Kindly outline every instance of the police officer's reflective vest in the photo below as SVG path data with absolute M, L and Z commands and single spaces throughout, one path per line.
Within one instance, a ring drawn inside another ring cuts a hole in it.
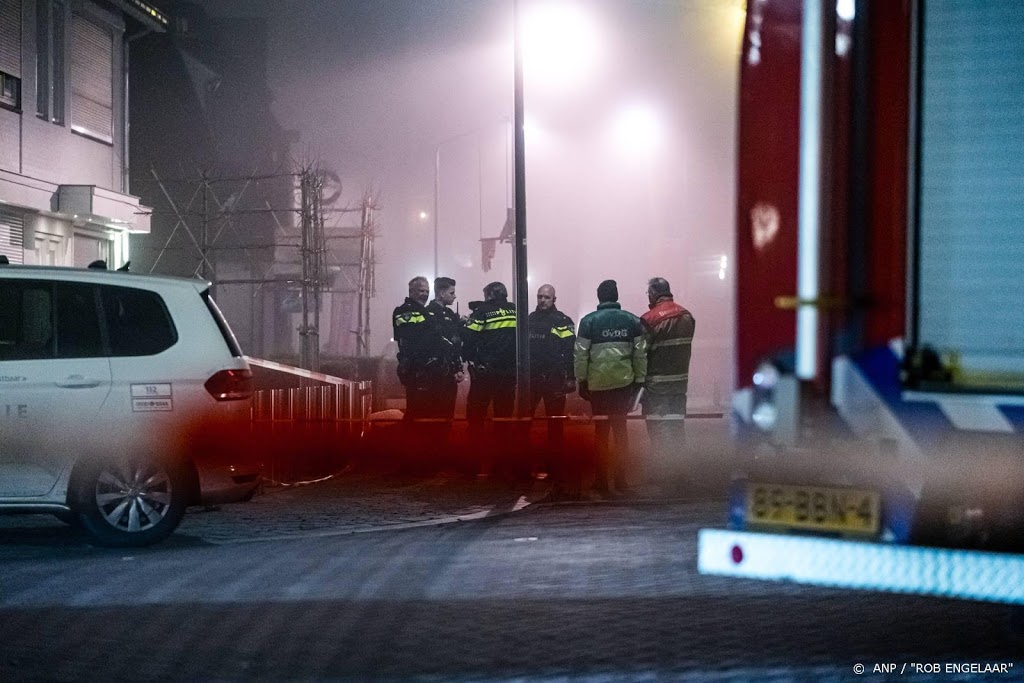
M 546 382 L 563 387 L 566 381 L 573 378 L 573 353 L 575 341 L 574 323 L 571 318 L 555 308 L 547 310 L 535 310 L 529 314 L 531 378 L 535 381 Z
M 477 306 L 466 322 L 463 340 L 463 356 L 470 365 L 471 374 L 475 377 L 484 376 L 501 376 L 514 377 L 516 373 L 516 311 L 515 304 L 505 301 L 486 301 Z
M 402 384 L 406 386 L 418 385 L 424 381 L 423 372 L 430 357 L 429 338 L 432 332 L 426 307 L 416 301 L 407 297 L 402 305 L 394 309 L 392 316 L 393 336 L 398 345 L 398 365 L 397 374 Z

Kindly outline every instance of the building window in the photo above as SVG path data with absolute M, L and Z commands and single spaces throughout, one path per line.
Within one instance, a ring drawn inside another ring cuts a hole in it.
M 0 106 L 21 112 L 21 88 L 20 79 L 0 71 Z
M 21 104 L 21 0 L 4 0 L 0 5 L 0 106 L 20 112 Z
M 114 43 L 112 30 L 108 27 L 103 27 L 78 14 L 72 14 L 71 43 L 70 42 L 72 94 L 71 108 L 72 116 L 72 130 L 112 144 L 113 124 L 113 57 Z
M 36 8 L 37 44 L 37 73 L 36 110 L 39 117 L 60 125 L 65 123 L 66 35 L 65 31 L 67 7 L 65 3 L 58 0 L 37 0 Z
M 50 108 L 50 51 L 49 41 L 50 35 L 50 4 L 44 0 L 37 0 L 36 9 L 36 43 L 37 47 L 36 64 L 36 113 L 41 118 L 48 119 Z
M 7 257 L 9 262 L 15 264 L 21 264 L 24 260 L 24 229 L 23 218 L 21 214 L 0 208 L 0 255 Z

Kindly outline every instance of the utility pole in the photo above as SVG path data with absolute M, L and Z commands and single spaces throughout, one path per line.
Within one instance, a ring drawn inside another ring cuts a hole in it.
M 514 274 L 516 287 L 517 335 L 517 413 L 520 418 L 529 417 L 531 402 L 528 309 L 529 294 L 528 287 L 527 236 L 525 180 L 524 100 L 523 85 L 523 60 L 520 25 L 519 0 L 513 0 L 514 80 L 514 186 L 515 193 Z
M 360 238 L 360 263 L 357 306 L 358 323 L 357 328 L 357 356 L 369 355 L 370 325 L 370 299 L 374 294 L 374 274 L 373 233 L 372 212 L 374 208 L 371 195 L 368 193 L 363 200 L 361 209 Z
M 440 149 L 441 143 L 438 143 L 435 148 L 434 173 L 434 195 L 433 218 L 433 277 L 439 277 L 439 254 L 438 250 L 439 216 L 440 167 Z
M 208 213 L 208 177 L 205 168 L 201 175 L 202 189 L 203 193 L 202 202 L 202 221 L 201 244 L 201 255 L 200 274 L 203 279 L 207 279 L 207 269 L 209 244 L 208 237 L 208 226 L 209 222 Z
M 301 209 L 300 223 L 301 287 L 300 291 L 301 301 L 301 324 L 299 329 L 300 349 L 300 366 L 312 370 L 309 337 L 309 240 L 310 218 L 310 180 L 309 169 L 305 168 L 302 173 L 300 181 Z

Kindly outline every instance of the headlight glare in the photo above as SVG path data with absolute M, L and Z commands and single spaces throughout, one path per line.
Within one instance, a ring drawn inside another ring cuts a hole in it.
M 763 431 L 769 432 L 773 430 L 778 420 L 778 409 L 774 404 L 767 402 L 762 402 L 754 410 L 751 416 L 752 420 L 757 427 Z
M 767 391 L 775 387 L 780 377 L 779 371 L 773 364 L 765 362 L 758 366 L 753 376 L 753 384 L 760 389 Z

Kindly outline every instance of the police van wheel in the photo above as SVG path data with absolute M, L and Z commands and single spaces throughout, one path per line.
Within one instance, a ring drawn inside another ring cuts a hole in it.
M 144 458 L 110 458 L 86 464 L 78 477 L 73 499 L 73 508 L 81 525 L 97 545 L 108 547 L 139 547 L 159 542 L 171 534 L 182 520 L 189 497 L 188 480 L 181 465 L 164 461 Z

